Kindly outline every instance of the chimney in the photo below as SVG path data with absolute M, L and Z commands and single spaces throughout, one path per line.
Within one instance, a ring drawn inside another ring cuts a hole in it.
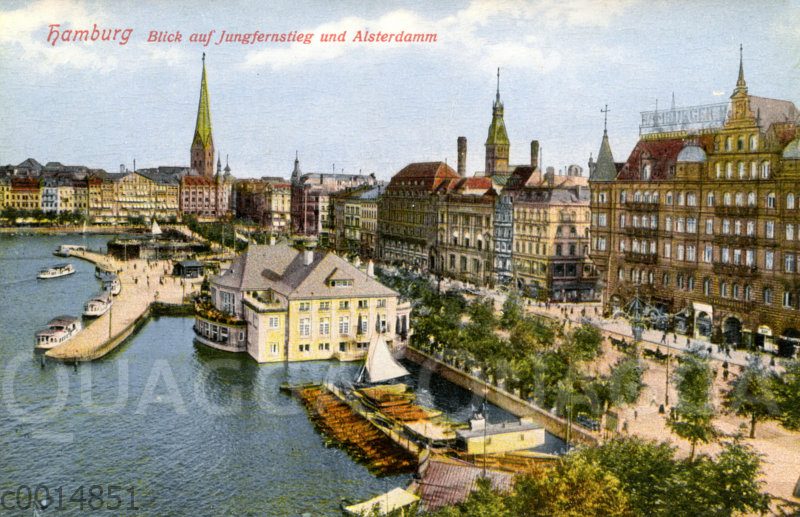
M 305 249 L 304 252 L 304 264 L 309 267 L 312 263 L 314 258 L 314 254 L 313 250 L 309 249 Z
M 547 181 L 548 186 L 552 186 L 554 182 L 555 171 L 554 167 L 550 166 L 546 168 L 545 179 L 546 183 Z
M 375 276 L 374 269 L 374 262 L 370 259 L 367 265 L 367 274 L 370 278 Z
M 532 140 L 530 146 L 531 144 L 530 155 L 530 164 L 533 169 L 537 169 L 539 162 L 539 144 L 538 140 Z
M 459 136 L 457 140 L 457 171 L 460 177 L 466 177 L 466 169 L 467 147 L 467 138 L 463 136 Z

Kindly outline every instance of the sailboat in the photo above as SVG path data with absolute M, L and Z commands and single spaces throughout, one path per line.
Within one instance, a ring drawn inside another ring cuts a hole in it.
M 152 222 L 151 233 L 153 235 L 161 235 L 162 233 L 162 229 L 161 231 L 160 227 L 155 219 L 154 218 Z
M 365 385 L 382 383 L 407 376 L 410 373 L 393 357 L 386 341 L 382 334 L 375 333 L 370 342 L 365 362 L 356 378 L 355 384 L 360 385 Z

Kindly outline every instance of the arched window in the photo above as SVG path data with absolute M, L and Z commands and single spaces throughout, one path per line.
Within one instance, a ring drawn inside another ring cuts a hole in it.
M 732 162 L 726 162 L 726 174 L 725 172 L 726 179 L 732 179 L 733 175 L 733 166 Z
M 654 284 L 654 273 L 651 271 L 649 271 L 648 274 L 648 284 Z
M 737 163 L 737 166 L 739 179 L 745 179 L 746 177 L 746 172 L 745 163 L 741 161 Z
M 756 151 L 757 149 L 758 140 L 756 135 L 751 135 L 749 141 L 749 145 L 750 151 Z
M 662 276 L 661 282 L 664 287 L 670 286 L 669 285 L 669 274 L 667 273 L 663 273 Z
M 746 234 L 749 236 L 754 236 L 755 234 L 755 223 L 753 220 L 749 220 L 748 222 L 747 220 L 746 230 Z
M 732 149 L 732 137 L 728 136 L 725 141 L 725 151 L 731 151 Z
M 622 268 L 618 268 L 618 278 L 620 281 L 624 281 L 624 269 Z
M 795 207 L 795 198 L 794 194 L 790 193 L 786 195 L 786 208 L 789 209 L 794 209 Z
M 634 196 L 634 202 L 638 202 L 637 203 L 642 201 L 642 196 L 640 191 L 635 191 Z
M 776 197 L 774 193 L 769 193 L 766 198 L 767 208 L 773 209 L 776 208 Z
M 738 284 L 734 283 L 732 287 L 732 297 L 735 299 L 739 299 L 740 295 L 740 288 Z
M 744 150 L 745 143 L 745 139 L 744 136 L 739 136 L 737 140 L 737 150 L 740 151 Z
M 723 195 L 723 205 L 726 206 L 731 206 L 732 200 L 732 196 L 730 192 L 725 192 Z
M 644 180 L 649 180 L 651 177 L 652 170 L 652 166 L 650 163 L 646 163 L 643 168 L 643 176 L 642 176 Z
M 697 203 L 696 198 L 696 194 L 692 192 L 691 192 L 687 194 L 686 200 L 687 206 L 696 206 Z
M 750 163 L 750 178 L 753 179 L 757 179 L 758 175 L 758 167 L 757 162 L 754 161 Z
M 766 304 L 771 304 L 773 299 L 773 292 L 771 288 L 767 287 L 763 289 L 763 303 Z
M 745 196 L 743 192 L 737 192 L 735 195 L 735 202 L 736 206 L 744 206 L 745 202 Z
M 677 288 L 682 289 L 684 288 L 684 275 L 680 272 L 676 277 L 676 284 Z
M 750 192 L 748 193 L 747 202 L 748 206 L 755 207 L 757 203 L 757 198 L 755 192 Z
M 717 180 L 722 178 L 722 162 L 717 162 L 715 165 L 715 170 Z
M 713 207 L 714 205 L 715 195 L 713 191 L 707 193 L 707 199 L 706 203 L 708 207 Z
M 703 294 L 706 296 L 710 296 L 711 288 L 711 280 L 707 277 L 703 279 Z
M 688 278 L 687 285 L 687 290 L 692 291 L 694 290 L 695 282 L 693 275 Z
M 790 223 L 785 224 L 785 229 L 786 239 L 789 240 L 794 240 L 795 235 L 794 232 L 794 225 Z
M 654 192 L 653 195 L 653 203 L 658 203 L 659 201 L 659 194 L 658 192 Z
M 665 204 L 668 205 L 672 205 L 673 203 L 673 196 L 671 191 L 669 191 L 666 193 L 665 200 Z
M 727 282 L 724 281 L 720 283 L 720 294 L 722 297 L 727 298 L 728 296 L 728 286 Z
M 622 190 L 619 195 L 619 199 L 621 204 L 622 204 L 626 203 L 627 199 L 627 192 L 626 190 Z
M 666 231 L 672 231 L 672 220 L 671 216 L 666 216 L 665 221 L 665 227 Z
M 679 206 L 683 206 L 684 204 L 684 194 L 683 192 L 679 192 L 677 195 L 677 205 Z
M 748 284 L 749 285 L 745 285 L 744 290 L 744 300 L 747 301 L 751 301 L 753 300 L 752 291 L 752 286 Z
M 763 161 L 761 167 L 761 175 L 762 179 L 768 179 L 770 174 L 770 165 L 769 161 Z

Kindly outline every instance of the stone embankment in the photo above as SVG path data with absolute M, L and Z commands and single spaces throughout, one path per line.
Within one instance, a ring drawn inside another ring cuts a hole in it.
M 91 361 L 104 356 L 121 344 L 145 323 L 153 312 L 164 313 L 176 310 L 181 311 L 180 307 L 191 294 L 199 289 L 200 279 L 192 282 L 171 276 L 172 265 L 170 261 L 147 261 L 142 259 L 125 261 L 117 260 L 105 255 L 87 251 L 74 251 L 70 255 L 91 262 L 103 268 L 118 273 L 123 288 L 108 312 L 92 321 L 73 339 L 46 352 L 46 357 L 64 362 Z

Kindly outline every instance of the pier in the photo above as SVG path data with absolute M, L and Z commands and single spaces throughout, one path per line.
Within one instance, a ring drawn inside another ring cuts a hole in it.
M 120 261 L 99 253 L 88 251 L 72 251 L 70 256 L 82 259 L 118 274 L 122 287 L 121 293 L 114 298 L 114 303 L 110 310 L 87 325 L 78 335 L 67 342 L 49 350 L 45 354 L 47 358 L 65 362 L 92 361 L 104 356 L 121 344 L 146 322 L 155 308 L 182 307 L 189 296 L 198 290 L 202 279 L 197 279 L 191 282 L 187 279 L 172 277 L 172 262 L 168 260 L 154 261 L 138 260 Z

